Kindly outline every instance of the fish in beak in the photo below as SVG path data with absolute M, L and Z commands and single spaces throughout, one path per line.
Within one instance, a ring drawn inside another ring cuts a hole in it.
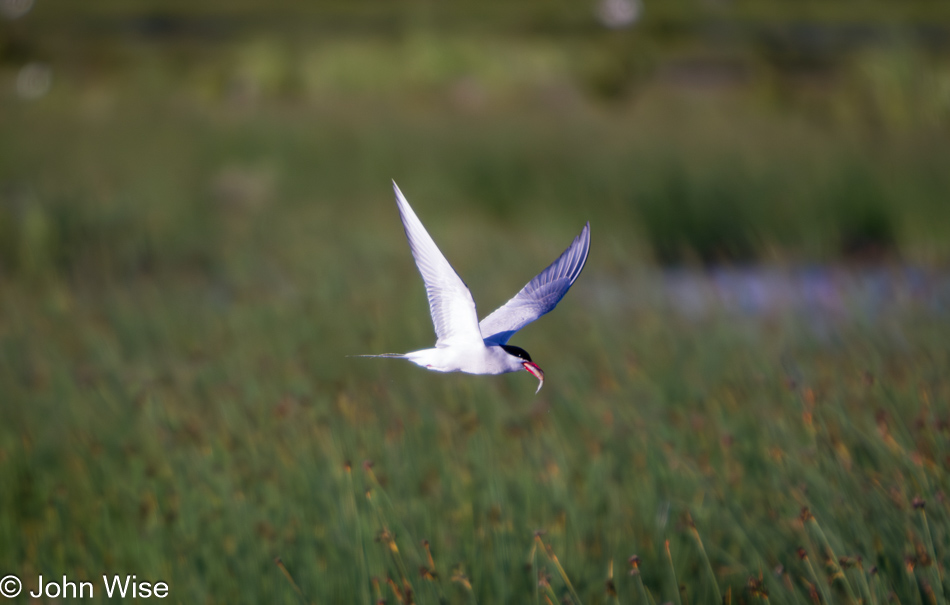
M 539 385 L 536 391 L 536 395 L 538 393 L 543 385 L 544 379 L 544 373 L 538 365 L 534 363 L 526 360 L 523 364 L 524 369 L 530 373 L 534 376 L 539 380 Z

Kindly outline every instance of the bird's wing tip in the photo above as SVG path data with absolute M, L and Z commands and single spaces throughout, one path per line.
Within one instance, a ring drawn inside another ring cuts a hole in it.
M 585 248 L 589 249 L 590 243 L 590 221 L 588 220 L 585 225 L 582 229 L 581 233 L 575 239 L 575 243 L 581 241 L 585 241 Z
M 392 180 L 392 184 L 395 195 L 398 201 L 405 201 L 405 197 L 396 183 L 395 180 Z

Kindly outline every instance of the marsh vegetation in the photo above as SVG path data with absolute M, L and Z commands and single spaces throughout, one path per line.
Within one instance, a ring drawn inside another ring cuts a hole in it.
M 946 602 L 950 536 L 950 367 L 947 260 L 950 256 L 950 95 L 949 14 L 937 3 L 686 2 L 647 5 L 630 29 L 606 30 L 591 6 L 545 2 L 448 8 L 429 3 L 275 4 L 266 11 L 249 3 L 37 3 L 29 13 L 0 23 L 0 571 L 28 578 L 132 573 L 167 583 L 173 600 L 185 603 L 409 602 L 480 602 L 689 603 Z M 500 304 L 561 251 L 587 219 L 594 240 L 588 268 L 556 311 L 517 336 L 548 375 L 540 396 L 525 374 L 491 378 L 425 373 L 407 364 L 345 358 L 346 354 L 422 348 L 433 340 L 425 297 L 390 195 L 394 177 L 486 311 Z

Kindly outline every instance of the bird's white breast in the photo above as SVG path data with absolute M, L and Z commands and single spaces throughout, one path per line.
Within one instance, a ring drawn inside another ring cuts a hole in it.
M 449 347 L 426 349 L 407 353 L 404 357 L 418 365 L 434 371 L 447 372 L 452 372 L 456 371 L 473 374 L 488 374 L 493 375 L 523 370 L 522 361 L 506 352 L 500 346 L 481 346 L 479 347 Z

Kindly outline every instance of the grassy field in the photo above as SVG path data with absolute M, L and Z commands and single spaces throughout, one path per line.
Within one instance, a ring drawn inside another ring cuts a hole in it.
M 950 347 L 945 270 L 950 254 L 948 57 L 904 42 L 837 55 L 834 73 L 783 73 L 746 49 L 715 52 L 681 32 L 670 40 L 621 34 L 449 35 L 417 24 L 404 36 L 364 32 L 288 39 L 252 28 L 206 39 L 202 29 L 152 37 L 96 20 L 77 27 L 38 6 L 34 14 L 3 25 L 0 160 L 0 576 L 15 574 L 33 591 L 38 577 L 93 581 L 102 601 L 101 574 L 127 574 L 167 584 L 176 603 L 714 603 L 946 603 L 950 593 Z M 557 255 L 590 219 L 593 243 L 588 267 L 557 310 L 515 337 L 548 374 L 539 396 L 528 374 L 487 377 L 430 374 L 405 363 L 345 356 L 431 347 L 433 336 L 423 290 L 391 198 L 393 177 L 473 292 L 483 315 L 503 302 Z M 704 283 L 722 266 L 788 272 L 832 267 L 842 281 L 877 271 L 893 305 L 846 298 L 833 305 L 743 311 L 706 292 L 699 312 L 688 312 L 663 285 L 671 274 Z M 27 59 L 50 68 L 53 83 L 43 95 L 25 94 L 16 82 Z M 909 272 L 929 277 L 906 288 L 892 285 Z

